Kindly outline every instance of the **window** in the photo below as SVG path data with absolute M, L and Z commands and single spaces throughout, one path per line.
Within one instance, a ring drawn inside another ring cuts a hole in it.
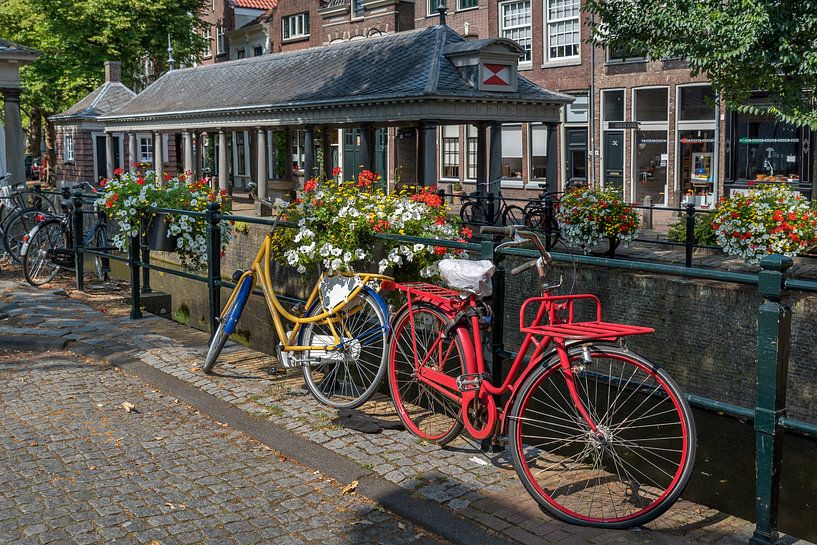
M 237 51 L 237 59 L 242 59 L 246 57 L 246 50 L 243 48 L 239 48 Z
M 243 176 L 247 175 L 247 159 L 245 151 L 245 147 L 247 135 L 246 131 L 239 131 L 235 133 L 235 137 L 237 156 L 237 176 Z
M 646 56 L 643 51 L 639 51 L 630 47 L 618 45 L 611 45 L 607 50 L 608 58 L 608 62 L 613 63 L 636 62 L 646 61 Z
M 153 163 L 153 136 L 138 136 L 138 152 L 139 162 L 144 163 Z
M 457 10 L 460 11 L 479 7 L 478 6 L 478 0 L 457 0 Z
M 225 29 L 223 25 L 217 25 L 217 54 L 224 54 L 226 51 L 226 46 Z
M 467 145 L 466 170 L 466 179 L 472 180 L 476 180 L 478 167 L 478 128 L 473 125 L 467 125 L 466 128 Z
M 550 61 L 575 58 L 579 56 L 580 32 L 580 11 L 579 0 L 547 0 L 546 9 L 547 30 L 546 35 L 547 42 L 546 49 L 546 58 Z
M 460 153 L 459 130 L 459 126 L 453 126 L 447 125 L 442 127 L 442 153 L 443 157 L 442 164 L 442 178 L 450 178 L 459 179 L 459 163 Z
M 634 91 L 635 109 L 635 120 L 641 122 L 662 122 L 666 123 L 668 119 L 668 88 L 651 88 L 647 89 L 637 89 Z
M 715 110 L 716 96 L 714 91 L 711 86 L 705 86 L 691 86 L 679 87 L 678 90 L 680 95 L 679 100 L 680 105 L 679 112 L 679 121 L 715 121 Z
M 606 91 L 606 90 L 602 92 L 603 114 L 603 121 L 624 121 L 624 90 L 614 90 Z
M 305 131 L 298 130 L 291 140 L 291 149 L 292 167 L 293 171 L 300 170 L 305 165 Z
M 212 57 L 212 34 L 211 27 L 208 26 L 203 32 L 202 36 L 205 42 L 204 48 L 202 53 L 204 58 L 208 58 Z
M 66 134 L 64 138 L 64 162 L 73 162 L 75 159 L 74 145 L 73 134 Z
M 568 123 L 588 123 L 589 94 L 585 92 L 581 93 L 577 93 L 572 95 L 575 99 L 573 103 L 567 105 L 565 113 L 565 121 Z
M 501 137 L 502 151 L 502 177 L 505 179 L 514 179 L 522 181 L 522 129 L 520 125 L 503 125 Z
M 758 116 L 746 114 L 736 114 L 736 146 L 737 166 L 734 178 L 753 180 L 760 174 L 767 176 L 781 175 L 788 178 L 800 175 L 801 141 L 798 127 L 786 123 L 778 122 L 771 116 Z
M 662 130 L 637 131 L 636 138 L 636 144 L 634 148 L 636 177 L 635 192 L 636 202 L 645 203 L 648 196 L 652 204 L 664 204 L 667 179 L 667 163 L 668 159 L 667 130 Z
M 426 0 L 427 4 L 427 15 L 430 16 L 438 14 L 439 0 Z
M 255 46 L 253 50 L 253 56 L 259 56 L 263 55 L 263 47 L 259 45 L 257 46 Z
M 520 58 L 520 63 L 525 63 L 530 64 L 532 59 L 531 22 L 531 4 L 530 0 L 506 2 L 499 4 L 499 33 L 501 37 L 511 39 L 519 43 L 526 52 Z
M 363 0 L 352 0 L 352 7 L 351 5 L 352 13 L 352 18 L 355 19 L 364 18 L 364 11 Z
M 541 124 L 537 124 L 530 127 L 531 149 L 530 153 L 531 167 L 530 165 L 532 178 L 539 179 L 543 179 L 547 177 L 546 169 L 547 163 L 547 127 Z
M 291 16 L 283 17 L 282 22 L 282 36 L 284 40 L 296 39 L 309 37 L 309 14 L 305 12 Z

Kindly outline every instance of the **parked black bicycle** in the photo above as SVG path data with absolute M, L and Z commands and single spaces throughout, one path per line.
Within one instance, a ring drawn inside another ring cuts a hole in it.
M 57 209 L 53 202 L 45 195 L 37 190 L 27 189 L 24 183 L 9 185 L 8 180 L 10 173 L 0 177 L 0 238 L 3 244 L 3 250 L 16 262 L 20 263 L 19 252 L 23 237 L 35 224 L 34 216 L 41 212 L 56 213 Z
M 71 269 L 75 268 L 74 253 L 74 236 L 71 221 L 74 204 L 68 196 L 61 201 L 62 215 L 40 213 L 35 218 L 37 223 L 24 238 L 20 253 L 25 277 L 30 284 L 36 286 L 43 285 L 53 280 L 62 268 Z M 101 252 L 108 252 L 107 216 L 94 204 L 94 222 L 83 237 L 83 246 Z M 106 280 L 110 271 L 109 259 L 103 255 L 93 255 L 97 275 L 100 280 Z
M 542 192 L 538 197 L 539 200 L 530 201 L 526 205 L 523 212 L 524 220 L 524 225 L 537 232 L 544 241 L 547 251 L 556 245 L 560 237 L 560 228 L 557 217 L 560 201 L 560 194 L 556 192 Z
M 522 207 L 515 205 L 509 205 L 500 192 L 498 201 L 494 201 L 492 207 L 489 199 L 480 195 L 479 192 L 474 192 L 462 197 L 463 203 L 460 212 L 460 216 L 464 224 L 481 225 L 521 225 L 524 218 L 524 211 Z

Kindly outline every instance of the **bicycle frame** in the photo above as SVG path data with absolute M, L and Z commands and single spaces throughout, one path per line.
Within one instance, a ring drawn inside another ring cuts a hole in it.
M 346 276 L 356 276 L 360 278 L 360 283 L 349 294 L 344 301 L 333 308 L 309 317 L 298 317 L 287 311 L 277 297 L 271 281 L 270 270 L 271 233 L 268 232 L 250 268 L 242 274 L 224 307 L 226 311 L 239 292 L 239 288 L 248 276 L 254 289 L 258 281 L 262 291 L 283 351 L 335 350 L 341 347 L 343 342 L 335 327 L 333 318 L 358 296 L 371 280 L 391 280 L 390 277 L 372 273 L 340 273 Z M 325 322 L 333 336 L 334 345 L 307 346 L 296 344 L 301 325 L 316 322 Z M 328 276 L 325 272 L 320 275 L 305 304 L 307 310 L 319 300 L 321 281 Z M 283 320 L 295 325 L 289 333 L 285 329 Z

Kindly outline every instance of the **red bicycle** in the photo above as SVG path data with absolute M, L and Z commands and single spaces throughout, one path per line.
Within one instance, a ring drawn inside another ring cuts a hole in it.
M 569 523 L 609 528 L 625 528 L 641 525 L 661 515 L 677 500 L 691 475 L 697 438 L 692 413 L 677 384 L 665 371 L 623 346 L 623 337 L 651 333 L 654 329 L 603 321 L 599 299 L 592 295 L 552 295 L 556 285 L 546 284 L 546 268 L 551 258 L 538 237 L 522 227 L 482 227 L 482 233 L 502 234 L 511 238 L 499 247 L 517 246 L 532 241 L 542 256 L 511 271 L 514 275 L 536 267 L 543 295 L 526 300 L 520 310 L 520 330 L 525 336 L 505 380 L 498 384 L 485 369 L 481 331 L 490 321 L 490 308 L 476 295 L 421 282 L 396 283 L 391 287 L 402 292 L 408 300 L 393 320 L 388 374 L 393 404 L 406 428 L 421 438 L 444 446 L 465 429 L 476 440 L 507 434 L 514 467 L 526 489 L 546 512 Z

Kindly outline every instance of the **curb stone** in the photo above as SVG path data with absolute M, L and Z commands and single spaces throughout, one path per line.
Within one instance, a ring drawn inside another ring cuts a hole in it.
M 37 351 L 68 350 L 78 355 L 110 364 L 131 373 L 151 386 L 177 398 L 218 421 L 223 422 L 303 465 L 314 468 L 339 482 L 347 484 L 358 480 L 357 492 L 381 505 L 388 510 L 457 545 L 519 545 L 517 543 L 478 526 L 432 501 L 415 495 L 395 484 L 365 469 L 350 459 L 276 425 L 265 419 L 261 419 L 182 380 L 156 369 L 128 354 L 108 348 L 83 342 L 31 334 L 24 337 L 0 336 L 0 348 Z

